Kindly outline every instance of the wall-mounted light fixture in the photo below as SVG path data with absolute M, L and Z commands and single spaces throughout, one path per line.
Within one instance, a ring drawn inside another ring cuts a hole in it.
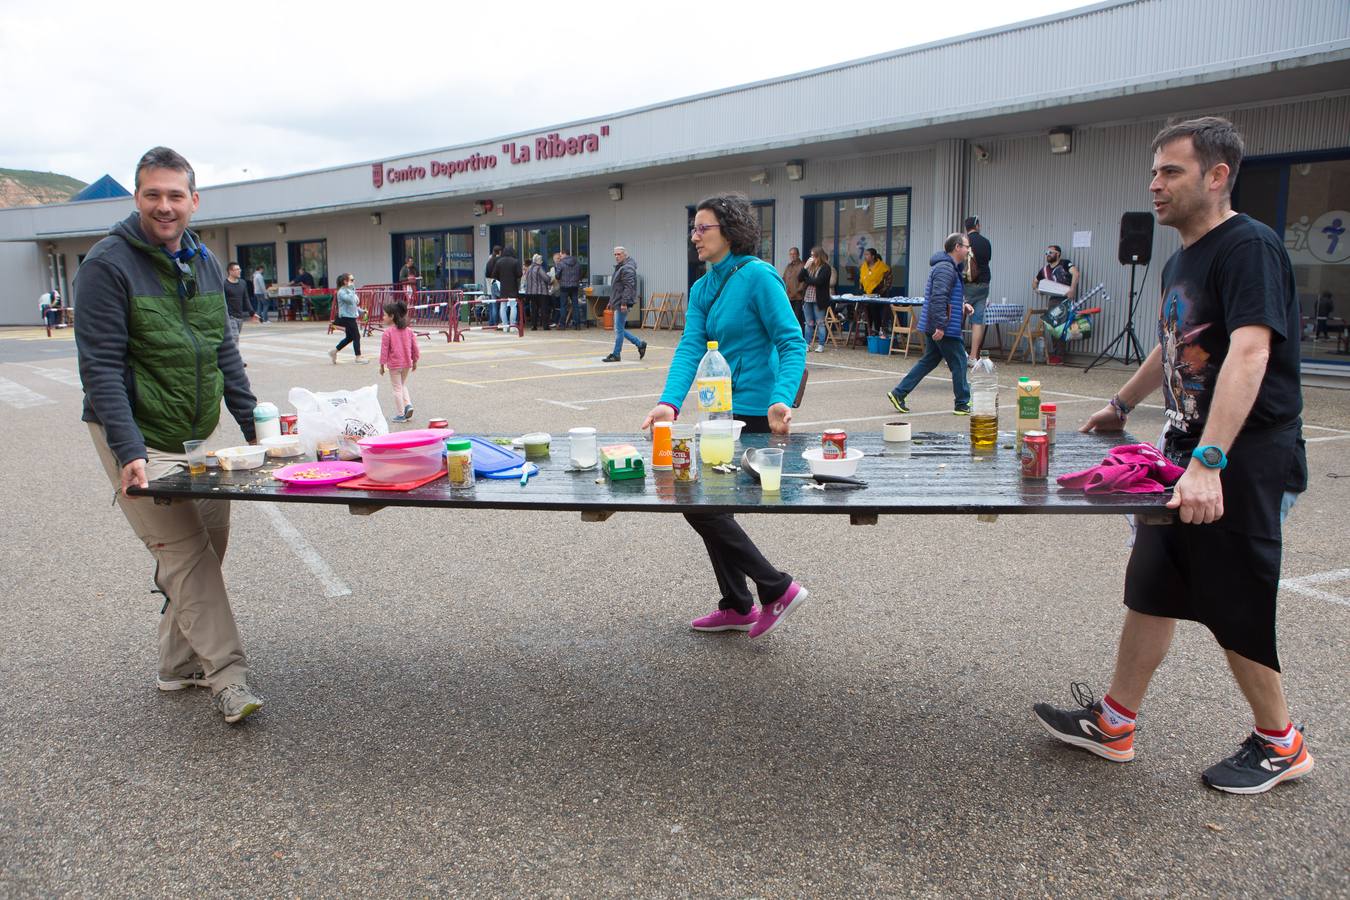
M 986 164 L 990 161 L 990 153 L 986 148 L 979 144 L 974 144 L 971 149 L 974 157 L 978 162 Z
M 751 174 L 749 180 L 753 183 L 763 185 L 767 183 L 769 179 L 769 174 L 767 170 L 761 170 Z
M 609 198 L 613 201 L 621 201 L 623 198 L 623 184 L 610 184 L 607 190 Z
M 375 212 L 370 215 L 370 220 L 372 225 L 378 226 L 382 224 L 382 217 L 379 212 Z
M 789 181 L 799 181 L 804 179 L 804 162 L 799 160 L 789 161 L 786 165 L 786 173 Z
M 277 232 L 284 235 L 286 232 L 286 222 L 281 222 L 277 224 Z
M 1048 136 L 1051 154 L 1069 154 L 1072 150 L 1072 129 L 1068 127 L 1058 127 L 1050 130 Z

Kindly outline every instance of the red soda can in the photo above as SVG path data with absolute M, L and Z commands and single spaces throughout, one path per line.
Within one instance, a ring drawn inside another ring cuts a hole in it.
M 448 421 L 443 418 L 433 418 L 429 420 L 427 428 L 432 429 L 444 429 L 448 428 Z
M 1022 478 L 1027 479 L 1044 479 L 1048 477 L 1049 444 L 1047 432 L 1041 431 L 1029 431 L 1024 433 L 1021 456 L 1022 470 Z
M 824 432 L 822 436 L 822 459 L 842 459 L 846 457 L 847 441 L 847 432 L 842 429 L 832 429 Z
M 298 434 L 298 415 L 292 414 L 284 414 L 279 416 L 280 432 L 283 435 L 293 435 Z

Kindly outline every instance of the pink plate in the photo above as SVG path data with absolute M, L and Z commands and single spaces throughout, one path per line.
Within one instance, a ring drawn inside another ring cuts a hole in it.
M 335 461 L 307 462 L 291 464 L 273 472 L 273 477 L 293 486 L 329 486 L 364 475 L 364 466 L 361 462 L 334 460 Z M 318 477 L 299 477 L 299 473 L 310 473 Z
M 454 435 L 454 429 L 415 429 L 362 438 L 356 442 L 362 449 L 379 451 L 405 449 L 427 446 L 446 439 Z

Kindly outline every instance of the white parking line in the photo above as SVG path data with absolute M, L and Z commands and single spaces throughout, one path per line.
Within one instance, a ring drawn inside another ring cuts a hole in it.
M 32 364 L 20 363 L 19 365 L 29 369 L 41 377 L 63 384 L 81 389 L 82 385 L 78 372 L 74 370 L 57 368 L 50 368 Z
M 1314 588 L 1312 585 L 1332 583 L 1342 581 L 1350 581 L 1350 568 L 1346 568 L 1288 579 L 1282 579 L 1279 584 L 1282 589 L 1294 591 L 1305 596 L 1326 601 L 1335 604 L 1350 607 L 1350 598 Z
M 324 595 L 330 598 L 349 595 L 353 592 L 328 565 L 317 551 L 308 543 L 304 537 L 274 505 L 269 503 L 258 504 L 269 519 L 280 536 L 287 543 L 298 560 L 305 565 L 324 587 Z
M 14 408 L 21 409 L 56 403 L 57 402 L 16 382 L 0 377 L 0 401 Z

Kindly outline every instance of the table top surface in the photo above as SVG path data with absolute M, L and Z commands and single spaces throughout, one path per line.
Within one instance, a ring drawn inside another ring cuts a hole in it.
M 130 493 L 167 498 L 225 499 L 383 506 L 591 511 L 792 513 L 857 515 L 986 513 L 991 514 L 1159 513 L 1169 494 L 1088 495 L 1059 488 L 1053 477 L 1099 464 L 1111 446 L 1135 442 L 1131 435 L 1060 434 L 1050 460 L 1050 479 L 1023 480 L 1011 433 L 1000 433 L 996 451 L 973 453 L 966 432 L 922 433 L 905 443 L 885 443 L 877 432 L 850 436 L 848 446 L 865 452 L 855 477 L 867 481 L 867 488 L 809 488 L 807 480 L 783 478 L 781 492 L 764 492 L 745 470 L 725 475 L 702 468 L 695 483 L 676 483 L 671 472 L 648 472 L 645 478 L 610 483 L 598 470 L 569 471 L 567 436 L 553 436 L 551 457 L 536 461 L 542 471 L 522 487 L 518 479 L 497 481 L 479 478 L 473 491 L 453 492 L 444 477 L 409 492 L 352 490 L 335 487 L 294 487 L 272 478 L 272 471 L 297 460 L 270 460 L 258 470 L 228 472 L 210 468 L 205 475 L 191 476 L 184 471 L 151 482 L 148 488 Z M 786 473 L 808 473 L 801 451 L 821 446 L 819 433 L 799 433 L 785 437 L 743 433 L 736 454 L 747 448 L 784 446 Z M 640 435 L 600 435 L 599 446 L 630 443 L 649 459 L 651 445 Z
M 875 295 L 859 295 L 845 294 L 843 295 L 832 295 L 832 301 L 842 303 L 858 303 L 881 304 L 912 306 L 922 306 L 926 299 L 922 297 L 883 297 Z

